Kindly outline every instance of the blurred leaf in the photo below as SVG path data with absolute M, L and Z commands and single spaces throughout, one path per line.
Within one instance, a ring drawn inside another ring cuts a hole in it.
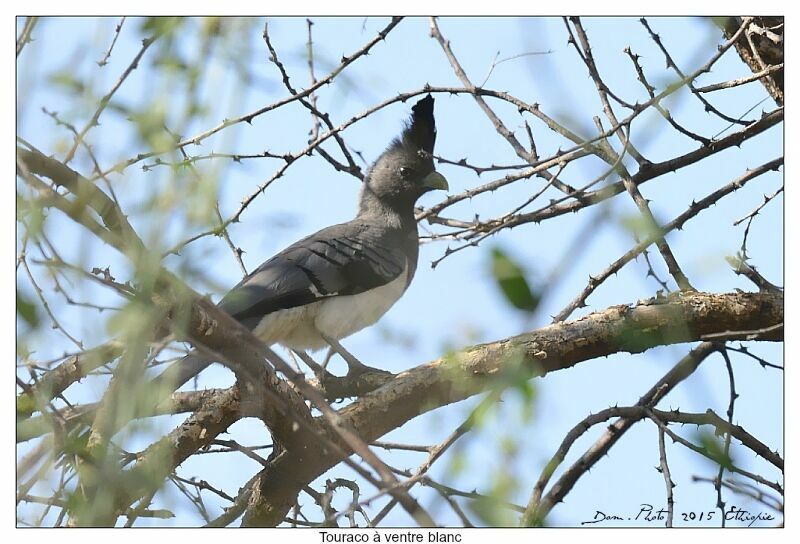
M 505 505 L 510 502 L 517 487 L 516 476 L 504 469 L 496 470 L 492 478 L 492 487 L 486 496 L 472 501 L 468 504 L 473 513 L 480 518 L 485 525 L 492 527 L 502 527 L 517 526 L 516 514 Z
M 45 218 L 44 208 L 36 202 L 30 201 L 18 194 L 17 195 L 16 202 L 17 220 L 25 220 L 24 224 L 27 230 L 27 235 L 33 238 L 37 238 L 41 233 Z
M 184 18 L 180 17 L 147 17 L 141 26 L 141 30 L 143 33 L 155 35 L 161 35 L 168 34 L 174 31 L 184 24 Z
M 16 292 L 16 307 L 17 315 L 23 319 L 29 325 L 34 328 L 39 325 L 40 321 L 36 305 L 26 297 L 17 289 Z
M 215 206 L 219 195 L 218 178 L 213 171 L 211 172 L 199 171 L 189 175 L 187 180 L 190 185 L 184 192 L 184 204 L 186 211 L 189 224 L 215 226 L 219 224 L 216 217 L 215 210 Z M 188 165 L 182 168 L 189 169 Z
M 141 141 L 149 146 L 152 151 L 159 152 L 165 152 L 170 150 L 173 143 L 173 138 L 164 129 L 167 123 L 166 113 L 166 105 L 160 101 L 156 101 L 145 108 L 137 112 L 132 112 L 129 117 L 129 120 L 135 123 Z
M 158 56 L 153 62 L 153 66 L 164 69 L 165 70 L 177 72 L 185 72 L 191 68 L 196 69 L 195 67 L 190 67 L 186 61 L 176 54 L 172 53 L 173 54 L 166 54 Z
M 535 311 L 541 299 L 541 294 L 536 290 L 532 290 L 521 266 L 511 259 L 503 249 L 496 247 L 491 250 L 492 258 L 492 274 L 505 297 L 515 308 L 531 313 Z
M 218 36 L 223 34 L 223 26 L 226 22 L 223 17 L 210 16 L 212 17 L 205 17 L 201 19 L 201 32 L 207 36 Z
M 727 16 L 713 16 L 709 18 L 715 26 L 721 30 L 725 29 L 731 17 Z
M 464 473 L 467 468 L 469 463 L 464 453 L 459 450 L 455 450 L 451 453 L 449 462 L 447 466 L 447 475 L 452 478 Z
M 632 214 L 628 215 L 624 215 L 619 219 L 622 226 L 640 239 L 645 239 L 651 237 L 655 237 L 658 233 L 658 228 L 652 221 L 639 214 Z
M 119 311 L 112 315 L 107 322 L 107 328 L 109 332 L 114 335 L 124 337 L 130 341 L 143 342 L 148 341 L 158 323 L 160 316 L 158 311 L 151 305 L 134 298 Z
M 520 380 L 516 385 L 516 389 L 522 395 L 521 411 L 521 415 L 523 422 L 530 423 L 533 421 L 535 414 L 536 387 L 533 380 Z
M 70 71 L 61 71 L 52 73 L 49 77 L 49 82 L 56 86 L 62 87 L 77 94 L 83 93 L 86 89 L 84 82 L 76 77 L 74 73 Z
M 16 415 L 18 419 L 25 418 L 29 416 L 38 409 L 35 400 L 27 394 L 24 393 L 16 397 Z
M 499 445 L 504 457 L 512 457 L 518 453 L 518 444 L 516 439 L 510 436 L 502 436 L 499 442 Z
M 475 429 L 480 429 L 490 423 L 496 412 L 497 405 L 495 400 L 493 400 L 489 397 L 485 397 L 473 410 L 470 415 L 471 422 Z
M 731 470 L 733 467 L 733 458 L 725 453 L 723 441 L 719 437 L 712 433 L 707 431 L 699 431 L 697 434 L 697 439 L 711 459 L 718 464 L 726 469 Z

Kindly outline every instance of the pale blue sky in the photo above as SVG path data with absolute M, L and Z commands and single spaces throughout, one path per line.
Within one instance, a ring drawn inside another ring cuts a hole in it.
M 433 271 L 428 264 L 443 254 L 446 242 L 422 245 L 418 273 L 409 291 L 379 323 L 343 342 L 363 361 L 396 372 L 441 356 L 448 349 L 516 334 L 529 325 L 506 304 L 490 279 L 488 248 L 502 245 L 532 273 L 544 278 L 600 209 L 593 209 L 505 232 L 446 259 Z M 432 469 L 431 476 L 454 486 L 488 492 L 504 470 L 510 473 L 518 486 L 511 499 L 525 505 L 535 480 L 567 431 L 587 414 L 615 404 L 632 404 L 690 348 L 682 345 L 587 362 L 537 381 L 533 420 L 525 423 L 519 396 L 511 392 L 485 428 L 466 438 Z M 442 18 L 439 25 L 474 84 L 483 82 L 494 59 L 534 53 L 496 65 L 485 86 L 540 104 L 543 111 L 584 135 L 594 134 L 593 115 L 605 119 L 592 81 L 570 45 L 560 19 Z M 62 157 L 70 135 L 41 111 L 42 105 L 82 127 L 92 112 L 57 87 L 30 84 L 60 72 L 91 81 L 94 92 L 105 94 L 139 49 L 139 21 L 128 19 L 106 68 L 97 68 L 117 20 L 73 19 L 43 20 L 18 63 L 18 134 L 44 151 Z M 248 208 L 230 232 L 249 270 L 291 242 L 326 225 L 346 220 L 354 215 L 358 180 L 335 172 L 316 155 L 297 162 Z M 318 105 L 337 125 L 390 96 L 424 86 L 461 86 L 423 18 L 404 20 L 370 55 L 358 60 L 318 95 Z M 663 478 L 652 468 L 659 463 L 655 426 L 637 424 L 550 515 L 550 524 L 571 526 L 592 517 L 596 509 L 635 515 L 640 503 L 665 504 Z M 743 228 L 731 225 L 781 186 L 782 172 L 763 175 L 667 238 L 693 285 L 707 291 L 753 290 L 753 286 L 731 272 L 723 257 L 737 251 Z M 253 73 L 254 86 L 243 92 L 232 58 L 215 64 L 198 94 L 210 110 L 182 132 L 186 137 L 287 95 L 275 66 L 268 62 L 260 22 L 243 31 L 236 60 Z M 688 204 L 755 167 L 782 154 L 782 123 L 748 143 L 641 186 L 657 217 L 665 223 L 686 209 Z M 639 55 L 650 82 L 661 89 L 675 77 L 665 69 L 663 57 L 636 19 L 583 19 L 604 81 L 618 94 L 633 102 L 648 99 L 623 48 L 629 46 Z M 519 160 L 469 96 L 436 95 L 437 154 L 455 160 L 466 157 L 472 164 L 518 164 Z M 736 420 L 763 441 L 783 452 L 783 375 L 733 353 L 737 382 Z M 620 221 L 637 210 L 624 193 L 610 202 L 611 221 L 604 222 L 555 290 L 548 294 L 533 326 L 542 326 L 584 286 L 590 274 L 597 274 L 634 244 Z M 297 103 L 216 135 L 186 152 L 257 153 L 263 151 L 295 151 L 305 144 L 311 121 L 307 111 Z M 186 236 L 187 227 L 180 213 L 167 225 L 156 225 L 142 207 L 154 190 L 164 193 L 173 182 L 164 167 L 144 174 L 138 165 L 113 178 L 114 188 L 133 224 L 153 248 L 163 250 Z M 229 250 L 220 239 L 205 239 L 165 262 L 199 290 L 217 298 L 242 276 Z M 318 78 L 328 72 L 343 54 L 351 54 L 388 23 L 384 18 L 318 18 L 313 26 Z M 719 41 L 719 30 L 703 19 L 651 18 L 680 68 L 688 73 L 706 61 Z M 722 358 L 713 356 L 658 407 L 726 412 L 728 387 Z M 782 195 L 753 224 L 748 248 L 753 263 L 772 282 L 783 285 Z M 673 475 L 677 511 L 712 510 L 717 498 L 711 485 L 691 483 L 692 474 L 714 476 L 712 465 L 670 444 L 668 454 Z M 413 101 L 388 107 L 344 131 L 345 140 L 370 163 L 401 129 Z M 160 96 L 177 123 L 185 93 L 175 82 L 154 77 L 149 54 L 113 99 L 131 107 L 152 103 Z M 628 265 L 590 296 L 584 313 L 653 296 L 658 288 L 641 260 Z M 53 231 L 66 259 L 84 260 L 88 266 L 110 266 L 117 279 L 128 279 L 126 262 L 53 213 Z M 641 153 L 655 162 L 697 148 L 697 143 L 672 131 L 657 115 L 649 112 L 632 124 L 632 139 Z M 109 109 L 88 139 L 105 167 L 144 150 L 126 118 Z M 476 397 L 418 418 L 387 436 L 387 440 L 432 444 L 443 440 L 479 401 Z M 297 88 L 308 86 L 305 18 L 270 20 L 271 37 Z M 258 469 L 253 461 L 228 455 L 192 457 L 178 472 L 202 477 L 233 492 Z M 265 159 L 233 165 L 218 182 L 223 217 L 235 211 L 241 199 L 272 174 L 279 161 Z M 527 198 L 536 179 L 453 206 L 446 215 L 465 219 L 502 213 Z M 727 127 L 684 91 L 666 102 L 675 117 L 691 129 L 711 136 Z M 715 106 L 736 118 L 768 95 L 759 84 L 708 95 Z M 93 345 L 106 337 L 96 314 L 65 307 L 72 330 Z M 732 50 L 698 81 L 702 85 L 749 74 Z M 495 178 L 440 164 L 454 194 Z M 605 170 L 602 164 L 588 160 L 566 169 L 564 179 L 579 186 Z M 541 157 L 568 146 L 529 116 Z M 238 422 L 231 430 L 244 444 L 266 443 L 267 437 L 259 422 Z M 179 49 L 189 63 L 197 57 L 196 21 L 177 35 Z M 522 141 L 527 141 L 520 117 L 509 104 L 489 102 Z M 42 359 L 73 348 L 55 342 L 48 328 L 34 346 Z M 739 447 L 738 465 L 777 478 L 764 463 Z M 73 401 L 94 399 L 102 385 L 89 383 L 69 391 Z M 564 468 L 605 429 L 600 425 L 575 444 Z M 781 344 L 762 344 L 755 350 L 772 362 L 782 363 Z M 393 465 L 413 469 L 424 460 L 421 454 L 392 455 Z M 222 369 L 211 373 L 202 385 L 216 388 L 231 383 L 231 375 Z M 175 524 L 197 524 L 190 510 L 179 507 Z M 516 442 L 517 454 L 504 458 L 499 444 L 506 438 Z M 192 198 L 189 176 L 173 195 L 179 200 Z M 388 525 L 407 525 L 410 521 L 399 508 L 387 520 Z M 770 98 L 748 115 L 752 119 L 776 107 Z M 436 519 L 459 523 L 439 502 Z M 427 507 L 436 497 L 421 487 L 417 492 Z M 388 332 L 411 340 L 411 345 L 386 341 Z M 659 255 L 651 257 L 662 278 L 668 277 Z M 82 157 L 72 165 L 87 174 L 91 165 Z M 455 455 L 464 466 L 455 475 L 448 470 Z M 213 161 L 198 166 L 204 175 L 214 175 Z M 171 491 L 163 504 L 174 507 L 179 498 Z M 421 203 L 434 204 L 442 195 L 430 194 Z M 82 298 L 106 297 L 92 288 Z M 337 468 L 335 474 L 350 477 L 349 469 Z M 163 430 L 176 423 L 163 420 Z

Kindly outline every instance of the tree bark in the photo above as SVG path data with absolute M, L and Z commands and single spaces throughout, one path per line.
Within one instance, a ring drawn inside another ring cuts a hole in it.
M 737 293 L 718 294 L 689 292 L 639 302 L 635 305 L 618 305 L 568 323 L 558 323 L 521 335 L 473 347 L 404 372 L 380 388 L 360 398 L 340 411 L 342 417 L 365 441 L 370 442 L 423 413 L 467 398 L 481 392 L 508 385 L 509 380 L 528 379 L 570 367 L 582 362 L 620 352 L 639 353 L 655 346 L 703 340 L 711 337 L 715 340 L 753 339 L 779 341 L 783 339 L 783 295 L 778 293 Z M 288 449 L 258 475 L 243 522 L 243 526 L 274 526 L 282 522 L 302 487 L 338 463 L 340 458 L 322 448 L 309 457 L 307 447 L 301 456 Z
M 736 49 L 742 59 L 750 68 L 753 73 L 758 73 L 771 66 L 776 66 L 784 63 L 784 49 L 783 45 L 784 27 L 784 18 L 779 16 L 762 17 L 755 17 L 749 28 L 734 45 Z M 778 105 L 784 106 L 784 73 L 782 69 L 774 73 L 761 78 L 761 82 Z M 726 38 L 730 39 L 742 24 L 742 17 L 727 17 L 722 26 Z

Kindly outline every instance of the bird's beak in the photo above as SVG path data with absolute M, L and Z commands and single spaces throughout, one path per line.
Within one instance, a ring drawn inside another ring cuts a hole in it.
M 449 186 L 447 181 L 443 175 L 434 170 L 423 179 L 422 184 L 425 187 L 432 189 L 448 190 Z

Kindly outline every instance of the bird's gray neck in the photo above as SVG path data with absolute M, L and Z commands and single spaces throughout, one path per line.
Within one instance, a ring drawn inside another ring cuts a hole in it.
M 375 194 L 368 190 L 363 190 L 360 197 L 357 218 L 368 220 L 374 220 L 402 230 L 413 228 L 416 232 L 416 221 L 414 213 L 414 205 L 413 201 L 405 202 L 396 202 L 388 203 L 378 198 Z

